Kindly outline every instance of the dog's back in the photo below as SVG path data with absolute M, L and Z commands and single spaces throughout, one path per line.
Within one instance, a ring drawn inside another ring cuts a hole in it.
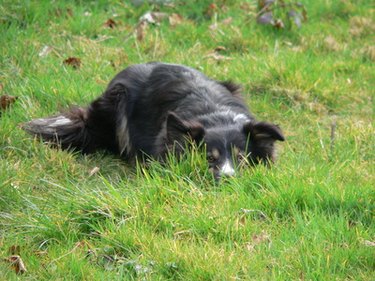
M 141 151 L 146 154 L 154 156 L 158 153 L 157 140 L 160 136 L 161 131 L 165 128 L 166 124 L 167 116 L 170 112 L 174 112 L 179 118 L 188 122 L 196 120 L 198 116 L 211 116 L 205 125 L 208 126 L 210 121 L 219 117 L 214 114 L 220 111 L 228 111 L 229 109 L 247 116 L 250 120 L 250 114 L 239 95 L 235 91 L 231 92 L 226 86 L 208 78 L 199 71 L 183 66 L 157 63 L 147 64 L 147 71 L 144 76 L 148 78 L 137 85 L 141 86 L 126 93 L 128 93 L 122 107 L 118 113 L 122 119 L 117 126 L 124 129 L 119 135 L 129 135 L 126 145 L 132 147 L 132 151 Z M 137 65 L 133 72 L 140 73 Z M 115 77 L 112 85 L 117 85 Z M 123 111 L 127 113 L 126 117 L 122 115 Z M 118 78 L 123 81 L 122 74 Z M 125 88 L 130 89 L 125 84 Z M 124 73 L 125 76 L 130 73 Z M 134 81 L 130 84 L 134 85 Z M 232 90 L 236 89 L 232 86 Z

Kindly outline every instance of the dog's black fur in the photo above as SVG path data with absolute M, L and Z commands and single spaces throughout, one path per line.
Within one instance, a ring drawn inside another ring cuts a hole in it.
M 41 137 L 45 140 L 59 145 L 63 148 L 78 149 L 87 154 L 99 149 L 104 149 L 119 154 L 127 160 L 146 155 L 161 160 L 172 149 L 179 154 L 191 142 L 205 144 L 210 167 L 217 178 L 222 174 L 232 175 L 238 162 L 254 164 L 261 162 L 267 163 L 274 160 L 274 142 L 278 140 L 283 141 L 284 137 L 279 127 L 271 123 L 255 121 L 240 95 L 240 87 L 230 82 L 218 82 L 207 77 L 199 71 L 185 66 L 155 62 L 130 66 L 118 74 L 109 84 L 104 94 L 90 104 L 88 108 L 76 108 L 67 113 L 52 117 L 33 120 L 24 126 L 25 130 Z

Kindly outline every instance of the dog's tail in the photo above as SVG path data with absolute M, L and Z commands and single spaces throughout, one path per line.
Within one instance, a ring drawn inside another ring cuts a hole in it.
M 68 112 L 57 115 L 51 117 L 36 119 L 22 125 L 22 127 L 25 131 L 41 138 L 54 146 L 58 146 L 64 149 L 69 149 L 81 151 L 84 153 L 90 153 L 100 149 L 105 149 L 115 153 L 118 152 L 118 146 L 116 140 L 116 110 L 115 101 L 107 95 L 99 98 L 93 102 L 86 108 L 79 107 L 73 108 Z
M 94 150 L 93 143 L 93 137 L 87 125 L 87 109 L 83 108 L 75 108 L 67 112 L 55 116 L 44 118 L 35 119 L 22 125 L 22 128 L 29 133 L 40 137 L 45 141 L 53 145 L 58 145 L 65 149 L 81 150 L 83 152 L 90 152 Z

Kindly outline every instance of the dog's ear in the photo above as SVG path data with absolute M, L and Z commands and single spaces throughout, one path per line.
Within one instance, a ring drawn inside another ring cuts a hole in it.
M 201 123 L 195 122 L 190 122 L 181 120 L 174 112 L 168 113 L 166 126 L 167 132 L 167 139 L 170 141 L 177 141 L 182 139 L 187 136 L 193 140 L 199 142 L 203 139 L 204 135 L 204 129 Z
M 234 83 L 231 81 L 218 81 L 218 83 L 225 87 L 225 88 L 231 92 L 233 96 L 239 96 L 241 95 L 242 87 L 238 84 Z
M 266 140 L 271 141 L 273 142 L 277 140 L 282 141 L 286 140 L 279 126 L 271 123 L 265 122 L 249 122 L 244 125 L 243 130 L 246 135 L 250 135 L 250 140 L 253 141 L 262 141 L 260 140 L 268 141 Z

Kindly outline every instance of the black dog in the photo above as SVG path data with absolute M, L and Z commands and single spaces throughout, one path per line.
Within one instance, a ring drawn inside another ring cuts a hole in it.
M 105 149 L 119 154 L 127 160 L 146 155 L 160 160 L 171 150 L 178 154 L 192 143 L 205 144 L 208 163 L 217 179 L 222 175 L 233 175 L 236 167 L 242 163 L 255 164 L 274 160 L 274 144 L 276 140 L 284 141 L 284 137 L 279 127 L 271 123 L 255 121 L 240 95 L 240 87 L 230 82 L 219 82 L 211 79 L 195 69 L 180 65 L 160 63 L 149 63 L 130 66 L 118 74 L 110 83 L 103 95 L 90 104 L 89 108 L 77 108 L 57 116 L 33 120 L 25 125 L 24 129 L 64 148 L 78 149 L 85 153 L 89 153 L 99 149 Z

